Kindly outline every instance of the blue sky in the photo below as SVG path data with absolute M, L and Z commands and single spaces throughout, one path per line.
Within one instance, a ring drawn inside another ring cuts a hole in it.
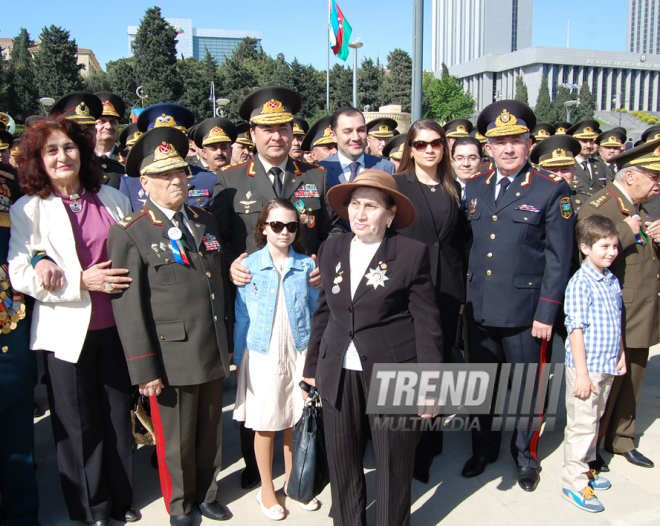
M 288 1 L 246 0 L 229 2 L 225 0 L 205 1 L 157 0 L 165 17 L 192 18 L 194 27 L 262 31 L 264 51 L 272 56 L 282 52 L 290 62 L 296 56 L 302 62 L 325 70 L 326 62 L 327 0 L 304 0 Z M 91 48 L 104 70 L 106 62 L 128 56 L 127 25 L 138 25 L 146 9 L 155 3 L 123 0 L 108 2 L 66 0 L 56 3 L 51 0 L 24 0 L 4 3 L 0 20 L 0 38 L 14 38 L 21 27 L 26 27 L 32 38 L 37 39 L 42 27 L 54 24 L 69 30 L 79 47 Z M 567 20 L 570 16 L 570 48 L 625 51 L 627 12 L 627 0 L 535 0 L 534 4 L 533 45 L 566 47 Z M 413 0 L 387 0 L 371 1 L 339 0 L 339 5 L 353 29 L 353 41 L 359 37 L 365 43 L 359 52 L 359 58 L 368 57 L 386 62 L 388 53 L 397 47 L 412 52 Z M 431 0 L 425 0 L 424 67 L 430 70 L 431 36 Z M 339 61 L 332 54 L 330 66 Z M 55 10 L 58 5 L 67 8 Z M 352 53 L 348 62 L 352 66 Z

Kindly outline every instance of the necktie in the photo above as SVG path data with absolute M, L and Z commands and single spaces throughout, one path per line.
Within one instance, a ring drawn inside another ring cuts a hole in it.
M 279 167 L 272 167 L 268 172 L 274 176 L 273 184 L 274 190 L 277 197 L 281 197 L 282 193 L 283 187 L 280 175 L 281 175 L 282 171 Z
M 185 225 L 184 220 L 183 213 L 180 211 L 176 212 L 173 218 L 173 222 L 179 229 L 182 233 L 183 238 L 187 244 L 191 249 L 196 249 L 196 246 L 194 238 L 189 230 Z
M 503 177 L 498 184 L 500 185 L 500 188 L 499 193 L 495 201 L 497 205 L 501 200 L 511 182 L 511 180 L 507 177 Z
M 357 162 L 351 162 L 349 166 L 351 171 L 349 181 L 347 182 L 352 183 L 357 175 L 360 164 Z
M 591 172 L 589 168 L 589 164 L 588 160 L 586 160 L 582 162 L 582 166 L 586 173 L 589 180 L 591 181 L 592 177 L 592 176 Z

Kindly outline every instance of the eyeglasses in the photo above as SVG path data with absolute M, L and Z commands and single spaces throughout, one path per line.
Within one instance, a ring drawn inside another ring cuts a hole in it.
M 439 149 L 443 146 L 444 142 L 445 142 L 443 138 L 438 138 L 431 141 L 426 141 L 416 140 L 410 142 L 410 146 L 419 152 L 425 151 L 429 145 L 434 149 Z
M 649 173 L 643 170 L 639 169 L 637 169 L 638 172 L 646 176 L 654 182 L 657 183 L 660 181 L 660 173 Z
M 273 232 L 277 234 L 281 233 L 285 227 L 289 233 L 295 234 L 298 230 L 299 226 L 299 222 L 295 222 L 283 223 L 279 221 L 272 221 L 270 222 L 265 222 L 264 225 L 269 225 Z

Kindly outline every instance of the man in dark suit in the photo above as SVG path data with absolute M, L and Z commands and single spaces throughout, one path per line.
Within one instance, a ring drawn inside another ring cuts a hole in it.
M 338 148 L 338 152 L 319 163 L 327 172 L 328 187 L 345 182 L 352 182 L 356 175 L 365 170 L 375 168 L 393 175 L 395 171 L 393 163 L 385 159 L 364 153 L 367 145 L 367 127 L 362 113 L 353 107 L 348 106 L 337 109 L 332 115 L 330 121 L 331 135 Z
M 545 362 L 544 352 L 552 333 L 552 327 L 562 303 L 569 272 L 572 251 L 574 222 L 569 187 L 563 179 L 541 169 L 533 168 L 527 161 L 531 144 L 529 133 L 536 123 L 535 113 L 523 103 L 508 100 L 494 103 L 484 109 L 477 122 L 478 130 L 489 139 L 486 148 L 495 163 L 495 168 L 468 181 L 466 195 L 467 214 L 472 233 L 467 289 L 467 306 L 471 362 L 524 364 L 527 370 Z M 526 491 L 533 491 L 539 482 L 539 467 L 536 448 L 540 430 L 531 427 L 531 417 L 528 426 L 518 423 L 512 438 L 511 451 L 518 467 L 518 484 Z M 491 415 L 480 416 L 480 429 L 472 433 L 473 456 L 466 463 L 462 473 L 466 477 L 474 477 L 483 472 L 487 464 L 497 460 L 501 441 L 501 430 L 493 430 Z M 536 408 L 536 384 L 531 407 Z M 538 416 L 526 409 L 524 416 Z
M 127 159 L 127 175 L 140 178 L 149 196 L 143 208 L 110 228 L 107 253 L 114 263 L 128 269 L 133 282 L 123 293 L 113 296 L 113 310 L 124 349 L 132 382 L 139 385 L 140 393 L 150 397 L 162 490 L 171 525 L 190 526 L 194 523 L 193 505 L 198 505 L 203 516 L 216 520 L 230 518 L 227 509 L 216 500 L 217 480 L 221 467 L 223 377 L 229 374 L 233 308 L 226 269 L 215 218 L 200 208 L 184 206 L 187 196 L 187 178 L 183 169 L 188 165 L 183 159 L 188 149 L 188 139 L 181 131 L 168 127 L 146 132 L 134 145 Z
M 574 177 L 573 188 L 577 193 L 589 197 L 593 195 L 605 187 L 607 181 L 612 180 L 613 176 L 611 172 L 603 161 L 596 158 L 598 148 L 597 139 L 600 133 L 598 121 L 592 120 L 583 120 L 574 125 L 567 130 L 566 134 L 571 135 L 580 142 L 581 148 L 581 152 L 576 158 L 576 169 Z

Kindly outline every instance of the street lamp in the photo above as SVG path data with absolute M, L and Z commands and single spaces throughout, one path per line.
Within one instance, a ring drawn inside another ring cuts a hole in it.
M 348 43 L 348 46 L 354 49 L 354 57 L 353 80 L 353 107 L 357 109 L 357 62 L 358 64 L 357 57 L 357 49 L 363 46 L 363 42 L 358 42 Z
M 571 112 L 571 108 L 577 105 L 578 101 L 573 100 L 569 100 L 564 103 L 566 109 L 567 115 L 567 122 L 571 122 L 570 118 Z
M 45 116 L 48 116 L 51 107 L 55 104 L 55 100 L 53 98 L 49 97 L 40 97 L 39 101 L 43 109 Z
M 230 103 L 230 99 L 224 98 L 218 98 L 216 101 L 218 107 L 216 111 L 216 116 L 220 117 L 224 117 L 224 108 Z

